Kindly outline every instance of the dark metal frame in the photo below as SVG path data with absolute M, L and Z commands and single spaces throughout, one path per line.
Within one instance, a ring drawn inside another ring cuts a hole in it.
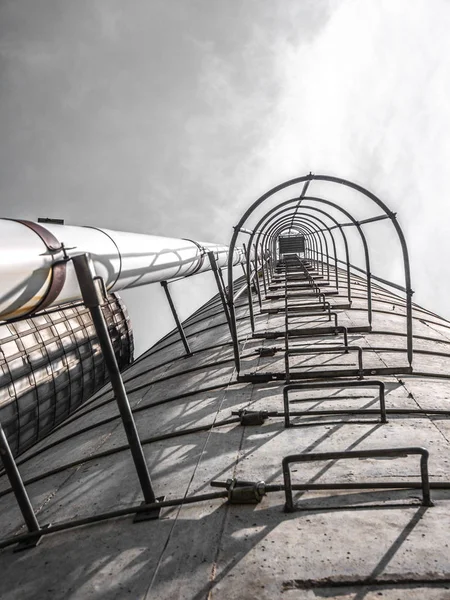
M 288 361 L 289 356 L 304 354 L 326 354 L 342 353 L 357 352 L 358 356 L 358 376 L 361 380 L 364 374 L 363 359 L 363 349 L 359 346 L 322 346 L 319 348 L 289 348 L 285 353 L 286 375 L 286 381 L 289 382 L 291 377 L 291 372 Z M 341 376 L 345 374 L 345 370 L 340 370 L 339 375 Z M 331 370 L 330 374 L 332 374 Z
M 359 222 L 340 206 L 327 200 L 305 195 L 307 186 L 314 180 L 328 182 L 346 186 L 358 192 L 381 208 L 394 227 L 400 242 L 403 260 L 406 296 L 407 328 L 407 349 L 408 363 L 412 365 L 413 353 L 412 314 L 412 295 L 409 257 L 405 239 L 401 228 L 396 219 L 396 215 L 376 196 L 365 188 L 347 180 L 329 176 L 311 174 L 287 181 L 273 188 L 262 196 L 249 207 L 235 227 L 230 244 L 230 257 L 232 257 L 239 233 L 253 212 L 272 196 L 288 187 L 302 183 L 304 184 L 300 199 L 296 199 L 297 205 L 307 200 L 324 203 L 346 214 L 349 220 L 357 229 L 362 239 L 366 257 L 366 261 L 368 296 L 368 308 L 370 317 L 371 305 L 370 282 L 371 278 L 368 248 L 360 225 L 381 220 L 385 215 L 378 215 L 369 219 Z M 239 374 L 240 366 L 239 347 L 237 343 L 237 330 L 235 320 L 235 310 L 233 300 L 233 290 L 232 259 L 230 258 L 228 273 L 228 291 L 229 299 L 228 303 L 230 311 L 232 338 L 233 337 L 236 368 Z M 292 216 L 292 224 L 297 220 L 297 210 Z M 341 231 L 343 226 L 349 226 L 349 223 L 343 223 L 338 225 Z M 261 229 L 258 224 L 252 234 Z
M 360 388 L 375 387 L 379 387 L 380 411 L 380 419 L 381 423 L 387 423 L 385 400 L 385 384 L 377 380 L 368 380 L 360 381 L 351 380 L 347 381 L 325 382 L 313 382 L 306 384 L 292 384 L 284 386 L 283 391 L 284 414 L 285 420 L 285 428 L 291 428 L 289 400 L 289 392 L 294 391 L 307 391 L 313 389 L 341 389 L 356 387 Z M 331 409 L 330 410 L 314 411 L 314 415 L 347 414 L 353 414 L 356 412 L 352 410 L 343 410 L 335 411 Z M 309 416 L 311 413 L 307 411 L 300 413 L 296 411 L 294 416 Z M 364 414 L 365 410 L 360 410 L 358 414 Z M 304 402 L 311 401 L 311 399 L 305 399 Z
M 88 254 L 81 254 L 71 258 L 80 287 L 84 305 L 89 309 L 110 378 L 116 400 L 144 498 L 144 504 L 153 506 L 142 511 L 137 511 L 137 520 L 158 518 L 161 510 L 153 505 L 164 498 L 156 498 L 141 443 L 110 337 L 107 325 L 101 307 L 106 300 L 107 292 L 103 280 L 95 274 L 94 266 L 92 260 Z M 29 532 L 26 538 L 27 544 L 18 548 L 36 546 L 45 529 L 40 527 L 4 432 L 0 424 L 0 455 L 13 492 L 23 516 Z M 52 528 L 48 525 L 44 532 L 49 533 Z
M 36 517 L 30 500 L 15 461 L 3 429 L 0 422 L 0 457 L 18 505 L 24 519 L 28 531 L 31 535 L 29 539 L 23 541 L 22 545 L 17 547 L 18 550 L 34 547 L 38 544 L 42 536 L 42 530 Z
M 161 284 L 164 290 L 170 308 L 183 344 L 187 356 L 191 356 L 192 354 L 189 344 L 187 339 L 182 325 L 179 318 L 174 304 L 172 299 L 167 281 L 162 281 Z
M 284 480 L 285 502 L 285 512 L 293 512 L 295 508 L 293 500 L 291 476 L 289 465 L 295 463 L 361 458 L 403 457 L 409 455 L 420 455 L 420 466 L 422 486 L 422 505 L 428 507 L 433 506 L 430 494 L 430 486 L 428 472 L 428 462 L 429 452 L 425 448 L 419 447 L 405 447 L 403 448 L 391 448 L 334 452 L 314 453 L 290 455 L 283 458 L 282 463 L 282 468 Z M 328 484 L 314 484 L 314 489 L 329 489 Z M 360 483 L 361 489 L 366 488 L 370 489 L 370 482 L 365 485 Z M 385 488 L 389 490 L 392 486 L 386 483 Z M 308 490 L 308 483 L 306 483 L 304 489 Z
M 104 317 L 101 308 L 106 296 L 106 291 L 103 280 L 96 276 L 92 260 L 88 254 L 81 254 L 72 258 L 73 263 L 85 306 L 89 309 L 110 377 L 112 386 L 123 424 L 145 501 L 147 504 L 154 503 L 156 499 L 146 461 L 121 374 L 117 363 Z

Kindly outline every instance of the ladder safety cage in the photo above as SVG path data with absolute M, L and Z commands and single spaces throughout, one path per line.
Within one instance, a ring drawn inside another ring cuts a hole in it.
M 396 372 L 411 373 L 413 360 L 412 295 L 409 257 L 405 239 L 395 213 L 381 200 L 370 191 L 351 181 L 330 176 L 310 174 L 283 182 L 265 193 L 247 209 L 234 229 L 229 248 L 232 257 L 240 233 L 248 235 L 245 267 L 249 299 L 248 316 L 253 338 L 285 337 L 285 372 L 275 373 L 277 379 L 284 377 L 287 382 L 293 374 L 289 366 L 289 357 L 306 353 L 306 349 L 295 347 L 294 340 L 345 333 L 344 345 L 319 346 L 314 352 L 357 352 L 359 368 L 347 370 L 349 376 L 363 377 L 369 373 L 387 373 L 393 371 L 386 368 L 363 369 L 365 348 L 356 346 L 348 338 L 349 333 L 371 331 L 373 318 L 372 280 L 404 292 L 406 319 L 406 365 Z M 400 244 L 404 275 L 404 287 L 371 273 L 370 249 L 363 227 L 380 221 L 388 221 L 394 229 Z M 382 212 L 361 220 L 332 198 L 311 195 L 310 190 L 315 181 L 351 189 L 357 193 L 358 199 L 375 205 Z M 364 273 L 366 323 L 349 324 L 342 310 L 352 306 L 351 282 L 355 271 Z M 228 301 L 229 319 L 237 378 L 245 375 L 242 371 L 241 350 L 238 338 L 232 268 L 230 257 L 228 272 Z M 358 257 L 353 257 L 346 231 L 350 227 L 355 230 L 362 250 L 364 269 L 357 267 Z M 284 312 L 284 328 L 262 330 L 260 315 L 280 315 Z M 300 185 L 300 194 L 274 205 L 277 194 Z M 329 371 L 313 371 L 309 372 L 311 378 L 323 378 L 330 375 Z M 345 368 L 335 372 L 336 376 L 345 376 Z M 326 317 L 328 324 L 324 328 L 320 314 Z M 270 200 L 270 208 L 264 212 L 264 203 Z M 315 321 L 312 328 L 310 322 L 314 317 Z

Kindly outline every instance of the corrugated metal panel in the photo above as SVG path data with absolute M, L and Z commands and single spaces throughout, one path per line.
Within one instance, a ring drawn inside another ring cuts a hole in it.
M 305 249 L 305 240 L 304 236 L 298 235 L 294 236 L 279 236 L 279 250 L 280 254 L 304 253 Z

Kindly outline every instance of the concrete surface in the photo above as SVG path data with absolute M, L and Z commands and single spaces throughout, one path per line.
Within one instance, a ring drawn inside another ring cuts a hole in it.
M 66 599 L 263 599 L 310 600 L 320 598 L 363 600 L 450 599 L 450 490 L 432 490 L 433 507 L 421 506 L 421 490 L 360 490 L 296 492 L 297 511 L 284 513 L 284 492 L 269 493 L 258 505 L 235 505 L 219 499 L 163 509 L 159 520 L 134 523 L 131 515 L 49 535 L 35 549 L 14 553 L 12 545 L 0 551 L 0 597 L 4 600 L 47 598 Z M 387 424 L 381 424 L 377 415 L 336 415 L 292 417 L 293 427 L 285 430 L 283 416 L 272 416 L 262 425 L 244 427 L 235 422 L 214 428 L 210 427 L 240 409 L 283 411 L 282 380 L 255 384 L 237 382 L 227 324 L 217 299 L 185 328 L 195 354 L 187 358 L 175 332 L 127 370 L 124 377 L 140 434 L 156 494 L 171 499 L 214 491 L 209 482 L 231 478 L 282 484 L 282 457 L 297 453 L 412 446 L 425 446 L 430 452 L 429 470 L 431 482 L 450 482 L 450 425 L 448 415 L 390 414 Z M 120 447 L 127 443 L 112 394 L 106 388 L 48 437 L 20 457 L 19 466 L 29 494 L 40 523 L 55 523 L 139 504 L 143 498 L 129 451 Z M 415 353 L 413 374 L 376 375 L 386 383 L 386 405 L 388 409 L 450 410 L 450 324 L 418 308 L 414 312 Z M 407 366 L 404 309 L 386 291 L 374 290 L 374 331 L 349 334 L 349 344 L 363 346 L 364 363 L 371 369 Z M 420 481 L 419 458 L 413 456 L 401 458 L 329 461 L 292 465 L 292 482 L 365 482 Z M 337 383 L 336 389 L 294 392 L 290 410 L 368 409 L 380 406 L 377 389 L 345 388 Z M 259 357 L 254 351 L 264 346 L 283 346 L 285 340 L 253 339 L 247 319 L 248 308 L 243 298 L 237 311 L 244 372 L 283 372 L 284 362 L 282 350 L 271 357 Z M 18 508 L 4 476 L 0 478 L 0 527 L 2 538 L 24 532 Z M 329 370 L 354 368 L 356 356 L 343 354 L 294 356 L 291 363 L 314 377 L 314 370 L 326 360 Z M 363 287 L 355 282 L 355 297 L 351 308 L 337 309 L 340 324 L 356 327 L 367 325 Z M 284 314 L 257 313 L 256 326 L 259 333 L 284 328 Z M 294 339 L 293 344 L 330 344 L 334 339 L 326 336 L 314 340 Z M 333 305 L 345 304 L 345 295 L 327 297 Z M 152 437 L 175 432 L 183 435 L 152 441 Z M 301 326 L 311 327 L 312 318 L 297 319 Z M 267 300 L 262 307 L 275 308 L 280 301 Z M 184 432 L 198 426 L 209 427 L 206 431 Z M 320 336 L 321 318 L 313 324 Z

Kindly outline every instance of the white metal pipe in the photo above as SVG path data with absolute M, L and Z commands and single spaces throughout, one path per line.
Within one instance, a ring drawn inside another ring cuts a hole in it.
M 40 309 L 82 299 L 80 290 L 71 260 L 64 262 L 65 257 L 88 252 L 93 260 L 96 274 L 104 279 L 108 291 L 115 291 L 207 271 L 211 267 L 206 253 L 213 250 L 219 267 L 227 266 L 229 247 L 216 244 L 180 239 L 86 227 L 34 223 L 0 219 L 0 321 L 28 315 Z M 235 250 L 233 265 L 244 262 L 243 251 Z M 55 243 L 49 244 L 49 237 Z

